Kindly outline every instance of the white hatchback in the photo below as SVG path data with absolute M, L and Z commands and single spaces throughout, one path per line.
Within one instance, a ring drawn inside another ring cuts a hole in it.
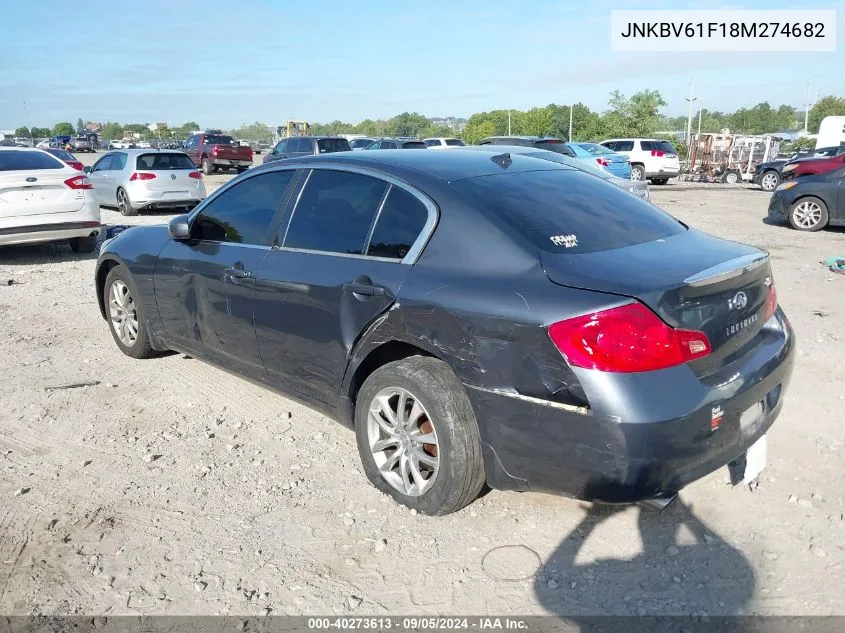
M 0 246 L 16 244 L 37 243 L 67 240 L 75 252 L 92 252 L 101 229 L 100 207 L 94 197 L 89 178 L 45 151 L 34 148 L 0 147 Z
M 650 180 L 657 185 L 666 184 L 670 178 L 677 177 L 680 172 L 680 163 L 678 155 L 673 145 L 668 140 L 629 138 L 627 139 L 611 139 L 603 141 L 599 144 L 617 153 L 628 156 L 632 169 L 631 180 Z

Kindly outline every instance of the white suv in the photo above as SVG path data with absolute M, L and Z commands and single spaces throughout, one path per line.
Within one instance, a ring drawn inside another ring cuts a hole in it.
M 668 140 L 646 139 L 632 139 L 613 139 L 602 141 L 601 145 L 617 153 L 628 156 L 632 167 L 631 180 L 650 180 L 657 185 L 666 184 L 670 178 L 679 176 L 680 166 L 679 158 L 673 145 Z
M 462 147 L 466 144 L 461 140 L 456 138 L 446 137 L 433 137 L 422 140 L 428 149 L 442 149 L 454 147 Z

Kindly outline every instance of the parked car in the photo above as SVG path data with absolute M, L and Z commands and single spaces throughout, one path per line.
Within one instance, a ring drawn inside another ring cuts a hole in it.
M 151 142 L 142 140 L 137 143 L 137 148 L 142 149 L 150 149 L 153 147 L 152 146 Z
M 575 153 L 578 159 L 590 161 L 617 177 L 630 180 L 631 179 L 632 169 L 630 161 L 627 155 L 617 153 L 604 146 L 594 143 L 579 143 L 568 143 Z
M 561 154 L 557 152 L 531 147 L 517 146 L 479 145 L 477 146 L 468 146 L 464 149 L 483 151 L 493 154 L 503 153 L 516 154 L 553 162 L 575 168 L 600 178 L 623 189 L 636 196 L 645 200 L 650 200 L 650 193 L 647 181 L 634 181 L 629 178 L 622 178 L 614 175 L 593 163 Z
M 530 136 L 495 136 L 483 138 L 478 145 L 503 145 L 533 147 L 539 149 L 544 149 L 556 152 L 576 159 L 576 153 L 565 143 L 560 139 L 552 137 Z
M 359 151 L 365 149 L 374 142 L 374 139 L 365 137 L 360 137 L 349 141 L 350 148 L 354 151 Z
M 253 153 L 251 147 L 241 147 L 232 136 L 214 133 L 202 133 L 193 135 L 187 140 L 184 151 L 193 161 L 195 165 L 201 167 L 204 174 L 209 175 L 222 168 L 234 168 L 239 174 L 253 165 Z
M 794 229 L 802 231 L 817 231 L 828 226 L 845 226 L 845 165 L 823 173 L 810 174 L 781 183 L 777 188 L 771 198 L 768 211 L 769 218 L 776 222 L 788 222 Z
M 33 148 L 1 147 L 0 152 L 0 246 L 20 244 L 67 241 L 75 253 L 91 253 L 101 229 L 101 216 L 88 177 L 44 150 Z
M 817 174 L 821 174 L 836 170 L 845 165 L 845 153 L 838 153 L 831 156 L 816 157 L 816 156 L 796 160 L 788 162 L 782 169 L 782 179 L 787 180 L 804 176 Z
M 427 146 L 420 140 L 405 138 L 397 138 L 382 138 L 375 140 L 363 149 L 368 150 L 407 149 L 427 149 Z
M 70 136 L 55 136 L 50 139 L 49 147 L 56 148 L 66 149 L 71 147 L 71 140 L 72 140 Z
M 96 150 L 93 144 L 86 136 L 80 136 L 75 138 L 71 139 L 70 144 L 71 147 L 74 152 L 86 152 L 95 153 Z
M 631 178 L 635 180 L 642 180 L 647 179 L 658 185 L 665 185 L 670 178 L 677 177 L 680 172 L 680 160 L 674 147 L 668 140 L 630 138 L 626 139 L 609 139 L 599 144 L 617 153 L 627 156 L 632 168 Z
M 36 144 L 36 148 L 41 149 L 46 149 L 50 148 L 51 143 L 51 139 L 41 139 L 43 140 L 39 140 Z
M 349 142 L 345 138 L 328 136 L 295 136 L 283 139 L 274 146 L 273 150 L 264 156 L 263 163 L 268 163 L 287 158 L 328 153 L 332 153 L 351 150 Z
M 445 137 L 433 137 L 431 138 L 423 139 L 423 141 L 429 149 L 442 149 L 456 147 L 461 147 L 465 146 L 465 142 L 457 138 Z
M 192 213 L 174 217 L 168 226 L 132 226 L 104 244 L 95 272 L 97 300 L 116 346 L 130 357 L 143 358 L 171 349 L 214 363 L 302 401 L 354 429 L 364 473 L 373 485 L 399 502 L 424 514 L 447 514 L 473 501 L 486 482 L 493 488 L 557 492 L 601 502 L 665 501 L 685 485 L 727 464 L 752 481 L 764 466 L 765 435 L 782 408 L 795 356 L 793 332 L 778 303 L 767 253 L 754 247 L 713 237 L 684 225 L 656 207 L 579 170 L 522 156 L 459 150 L 443 152 L 386 151 L 309 156 L 260 166 L 222 186 Z
M 115 207 L 125 216 L 137 215 L 139 211 L 148 210 L 183 208 L 191 209 L 207 196 L 202 176 L 190 159 L 182 151 L 133 149 L 112 151 L 104 156 L 93 165 L 84 169 L 94 186 L 95 197 L 102 206 Z
M 83 171 L 84 167 L 83 163 L 78 160 L 74 155 L 65 150 L 54 148 L 47 148 L 45 151 L 79 171 Z

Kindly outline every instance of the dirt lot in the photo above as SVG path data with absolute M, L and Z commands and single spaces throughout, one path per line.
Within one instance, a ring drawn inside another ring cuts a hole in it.
M 178 353 L 147 361 L 132 361 L 117 350 L 99 313 L 92 285 L 95 257 L 72 254 L 65 244 L 0 250 L 0 356 L 7 365 L 0 388 L 0 614 L 114 614 L 487 614 L 845 614 L 845 538 L 845 369 L 842 324 L 845 320 L 845 276 L 830 273 L 819 260 L 845 253 L 844 231 L 804 234 L 763 223 L 768 196 L 752 189 L 677 185 L 653 188 L 655 201 L 693 226 L 770 250 L 781 304 L 793 322 L 800 349 L 783 413 L 769 437 L 769 464 L 756 491 L 727 486 L 725 472 L 717 472 L 683 491 L 679 502 L 660 515 L 634 507 L 609 510 L 547 495 L 492 492 L 459 513 L 442 519 L 412 515 L 369 487 L 361 471 L 352 433 L 307 409 Z M 166 214 L 126 218 L 104 209 L 105 224 L 167 222 Z M 98 380 L 87 388 L 49 390 L 55 386 Z M 232 176 L 207 178 L 210 190 Z

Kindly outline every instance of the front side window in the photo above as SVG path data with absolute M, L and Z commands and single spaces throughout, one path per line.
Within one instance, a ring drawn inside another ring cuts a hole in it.
M 428 209 L 419 199 L 402 188 L 393 186 L 389 192 L 374 229 L 366 255 L 398 259 L 403 259 L 407 254 L 423 229 L 428 218 Z
M 391 141 L 383 141 L 381 144 L 381 149 L 396 149 L 397 147 L 396 143 Z
M 285 199 L 285 194 L 295 173 L 294 169 L 266 173 L 246 179 L 217 196 L 206 205 L 192 223 L 192 237 L 199 240 L 217 242 L 229 242 L 241 244 L 261 245 L 266 244 L 266 236 L 276 211 Z
M 284 242 L 285 247 L 313 250 L 345 254 L 362 254 L 369 231 L 387 186 L 386 182 L 367 176 L 354 173 L 330 170 L 313 170 L 305 186 L 288 227 Z
M 281 154 L 285 153 L 286 149 L 287 140 L 282 140 L 274 147 L 273 152 L 275 154 Z
M 127 164 L 127 160 L 128 156 L 124 153 L 117 153 L 114 154 L 112 163 L 110 169 L 113 170 L 123 170 Z
M 94 164 L 92 171 L 97 172 L 111 169 L 111 167 L 114 156 L 113 154 L 108 154 Z

